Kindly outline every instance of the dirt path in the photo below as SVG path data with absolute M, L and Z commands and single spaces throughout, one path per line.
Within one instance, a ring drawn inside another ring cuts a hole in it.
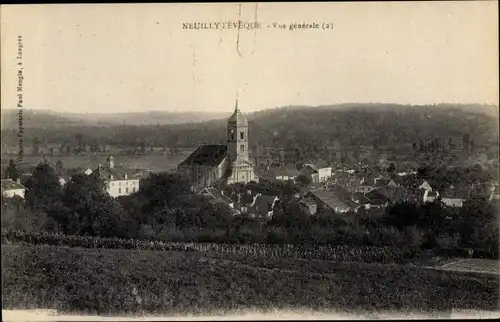
M 458 259 L 435 265 L 431 266 L 425 266 L 426 268 L 440 270 L 444 270 L 462 272 L 468 272 L 488 274 L 493 274 L 500 275 L 500 263 L 496 260 L 471 258 L 473 259 Z

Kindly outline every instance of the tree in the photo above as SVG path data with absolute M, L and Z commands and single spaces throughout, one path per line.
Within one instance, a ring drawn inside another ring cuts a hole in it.
M 388 173 L 394 173 L 396 170 L 396 166 L 395 164 L 391 162 L 387 170 Z
M 82 134 L 81 133 L 77 133 L 75 136 L 75 139 L 77 143 L 77 153 L 79 153 L 83 152 L 84 148 L 84 139 Z
M 388 207 L 386 210 L 386 215 L 381 220 L 381 222 L 387 225 L 393 226 L 399 229 L 401 229 L 415 225 L 420 221 L 421 215 L 421 209 L 416 205 L 411 203 L 405 202 L 401 202 Z
M 58 160 L 55 165 L 56 173 L 61 174 L 64 170 L 64 168 L 62 160 Z
M 46 214 L 42 211 L 36 211 L 24 206 L 24 200 L 16 195 L 14 198 L 6 198 L 2 196 L 1 199 L 1 226 L 5 229 L 17 229 L 25 231 L 37 231 L 48 228 L 47 225 L 49 220 Z
M 19 172 L 17 168 L 17 166 L 13 159 L 10 159 L 7 167 L 4 172 L 4 178 L 9 179 L 11 179 L 15 181 L 20 177 Z
M 460 231 L 462 238 L 462 243 L 466 246 L 486 249 L 490 251 L 498 251 L 499 236 L 498 235 L 498 213 L 494 206 L 488 202 L 486 198 L 475 198 L 467 201 L 461 209 L 459 216 L 461 222 L 460 227 Z
M 34 138 L 33 143 L 33 155 L 38 155 L 40 152 L 40 142 L 38 138 L 36 138 L 38 137 Z
M 311 182 L 311 178 L 305 175 L 302 174 L 297 177 L 297 184 L 301 185 L 302 186 L 306 186 L 310 184 Z
M 470 135 L 467 133 L 466 132 L 463 136 L 462 140 L 463 144 L 463 146 L 464 150 L 468 150 L 469 148 L 470 139 Z
M 146 149 L 146 144 L 144 140 L 141 140 L 138 145 L 139 145 L 139 148 L 140 154 L 144 154 Z
M 96 176 L 81 174 L 77 174 L 71 178 L 67 185 L 62 199 L 63 205 L 62 211 L 71 216 L 71 221 L 62 221 L 62 224 L 69 228 L 74 233 L 94 236 L 98 235 L 104 237 L 134 237 L 140 229 L 137 224 L 131 219 L 123 208 L 117 201 L 110 197 L 106 190 L 106 185 L 104 181 Z M 60 217 L 55 217 L 61 223 L 62 218 Z
M 203 202 L 199 202 L 191 192 L 191 185 L 180 174 L 160 173 L 152 173 L 149 177 L 141 181 L 141 189 L 136 193 L 132 195 L 120 198 L 120 201 L 125 208 L 129 210 L 135 221 L 144 224 L 157 224 L 159 220 L 164 220 L 162 216 L 175 213 L 176 209 L 184 207 L 183 211 L 188 211 L 192 208 L 199 210 Z
M 31 176 L 25 184 L 27 189 L 25 195 L 26 204 L 33 209 L 48 209 L 60 201 L 62 189 L 55 171 L 46 161 L 36 166 Z
M 419 151 L 422 152 L 425 150 L 425 145 L 422 139 L 421 141 L 420 139 L 419 144 Z

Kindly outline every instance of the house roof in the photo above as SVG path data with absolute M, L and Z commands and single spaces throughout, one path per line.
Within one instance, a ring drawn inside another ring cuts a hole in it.
M 314 168 L 309 166 L 304 166 L 299 170 L 300 174 L 307 176 L 311 176 L 311 175 L 316 173 L 318 172 L 317 169 Z
M 438 197 L 439 195 L 440 194 L 436 191 L 435 190 L 431 191 L 428 191 L 427 196 L 428 197 Z
M 255 190 L 251 190 L 250 193 L 242 193 L 240 194 L 239 203 L 243 205 L 247 205 L 247 206 L 252 204 L 255 197 L 259 194 L 261 194 L 261 193 Z
M 499 193 L 499 184 L 495 184 L 494 183 L 493 188 L 491 191 L 492 194 L 494 195 L 498 195 Z
M 233 114 L 229 117 L 228 121 L 228 125 L 233 125 L 248 126 L 248 121 L 246 116 L 240 112 L 239 108 L 238 107 L 238 103 L 236 102 L 235 110 Z
M 99 166 L 91 173 L 98 176 L 102 179 L 106 180 L 116 180 L 135 179 L 135 173 L 132 171 L 122 166 L 115 166 L 112 168 L 100 166 Z M 111 178 L 112 175 L 112 179 Z
M 352 200 L 343 198 L 344 197 L 340 196 L 332 190 L 323 188 L 318 188 L 320 189 L 311 190 L 311 194 L 313 195 L 322 202 L 329 207 L 334 210 L 336 209 L 341 210 L 355 209 L 358 206 Z
M 273 203 L 276 199 L 278 197 L 272 196 L 262 195 L 258 195 L 256 199 L 255 205 L 252 207 L 252 211 L 256 213 L 257 214 L 263 215 L 267 215 L 267 213 L 273 210 Z
M 388 190 L 391 194 L 391 200 L 393 201 L 397 201 L 405 199 L 407 199 L 409 196 L 408 190 L 406 188 L 399 186 L 397 187 L 392 187 L 388 188 Z
M 219 190 L 215 188 L 211 187 L 208 187 L 206 188 L 199 193 L 202 194 L 208 195 L 217 200 L 226 204 L 229 204 L 233 202 L 230 198 L 226 196 Z
M 389 189 L 383 186 L 384 187 L 378 187 L 373 190 L 369 192 L 364 194 L 364 198 L 357 195 L 357 196 L 360 200 L 361 204 L 363 200 L 363 203 L 376 204 L 382 204 L 388 201 L 391 201 L 397 198 L 396 197 L 395 193 L 391 190 L 397 190 L 395 189 Z
M 353 194 L 353 199 L 358 201 L 359 204 L 368 204 L 370 201 L 371 200 L 367 198 L 364 193 L 360 192 L 356 192 L 354 193 Z
M 423 189 L 421 188 L 428 190 L 432 190 L 432 186 L 427 182 L 429 181 L 424 181 L 419 187 L 419 189 Z
M 237 201 L 237 193 L 232 189 L 234 188 L 230 187 L 227 186 L 223 188 L 221 192 L 223 195 L 229 198 L 233 201 Z
M 330 162 L 327 161 L 323 159 L 317 159 L 319 160 L 314 160 L 314 165 L 319 168 L 326 168 L 331 167 L 331 166 Z
M 213 166 L 217 166 L 223 161 L 227 154 L 227 145 L 201 145 L 190 155 L 186 159 L 180 163 L 180 166 L 190 166 L 196 164 L 200 165 Z
M 351 176 L 348 172 L 341 170 L 334 172 L 332 176 L 332 178 L 338 179 L 345 178 L 349 178 Z
M 262 172 L 262 177 L 273 178 L 275 178 L 279 176 L 296 177 L 300 175 L 301 173 L 292 166 L 282 166 L 278 167 L 272 167 L 267 170 Z
M 389 179 L 383 178 L 381 178 L 377 180 L 376 179 L 375 186 L 380 187 L 387 186 L 391 180 Z
M 440 194 L 442 198 L 451 199 L 467 199 L 469 195 L 469 189 L 465 188 L 449 188 L 445 190 Z
M 26 189 L 24 186 L 11 179 L 2 179 L 1 182 L 1 189 L 2 191 L 13 190 L 22 189 Z
M 304 198 L 299 202 L 307 206 L 309 206 L 316 205 L 316 203 L 313 199 L 309 198 Z

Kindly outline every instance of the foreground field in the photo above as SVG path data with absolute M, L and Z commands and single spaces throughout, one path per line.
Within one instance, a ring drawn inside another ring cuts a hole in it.
M 497 276 L 429 270 L 409 266 L 279 259 L 263 259 L 250 256 L 233 256 L 229 254 L 218 254 L 131 250 L 86 249 L 45 246 L 22 247 L 2 246 L 3 309 L 52 309 L 62 312 L 108 315 L 141 313 L 169 315 L 189 312 L 202 315 L 214 312 L 221 314 L 235 311 L 276 309 L 285 310 L 336 310 L 340 312 L 364 311 L 441 312 L 456 309 L 466 309 L 494 311 L 498 309 L 499 293 Z
M 171 316 L 102 316 L 80 315 L 62 315 L 55 311 L 47 310 L 2 310 L 2 317 L 3 321 L 55 321 L 136 321 L 227 321 L 246 320 L 250 321 L 261 320 L 283 320 L 287 321 L 294 320 L 302 321 L 307 320 L 371 320 L 375 319 L 390 320 L 437 319 L 496 319 L 500 318 L 500 313 L 494 312 L 471 310 L 453 310 L 450 312 L 443 312 L 440 314 L 413 314 L 393 312 L 386 312 L 366 314 L 360 312 L 356 314 L 349 314 L 332 311 L 324 312 L 306 311 L 275 310 L 272 312 L 264 313 L 257 311 L 248 311 L 236 312 L 230 315 L 191 316 L 187 315 Z

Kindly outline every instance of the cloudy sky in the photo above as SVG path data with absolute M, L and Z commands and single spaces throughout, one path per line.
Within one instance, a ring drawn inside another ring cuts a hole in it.
M 18 36 L 22 36 L 23 49 L 24 99 L 25 108 L 77 112 L 119 112 L 153 110 L 196 110 L 227 111 L 233 109 L 237 91 L 241 110 L 250 111 L 289 105 L 320 105 L 347 102 L 390 102 L 408 104 L 421 104 L 446 102 L 498 104 L 498 48 L 497 5 L 495 1 L 448 2 L 276 4 L 241 4 L 241 13 L 238 4 L 47 5 L 1 6 L 2 108 L 15 108 L 16 102 Z M 185 30 L 182 23 L 237 21 L 239 16 L 242 21 L 259 21 L 263 27 L 255 30 L 236 29 L 214 30 Z M 283 30 L 271 28 L 274 22 L 288 25 L 294 23 L 330 23 L 331 30 Z

